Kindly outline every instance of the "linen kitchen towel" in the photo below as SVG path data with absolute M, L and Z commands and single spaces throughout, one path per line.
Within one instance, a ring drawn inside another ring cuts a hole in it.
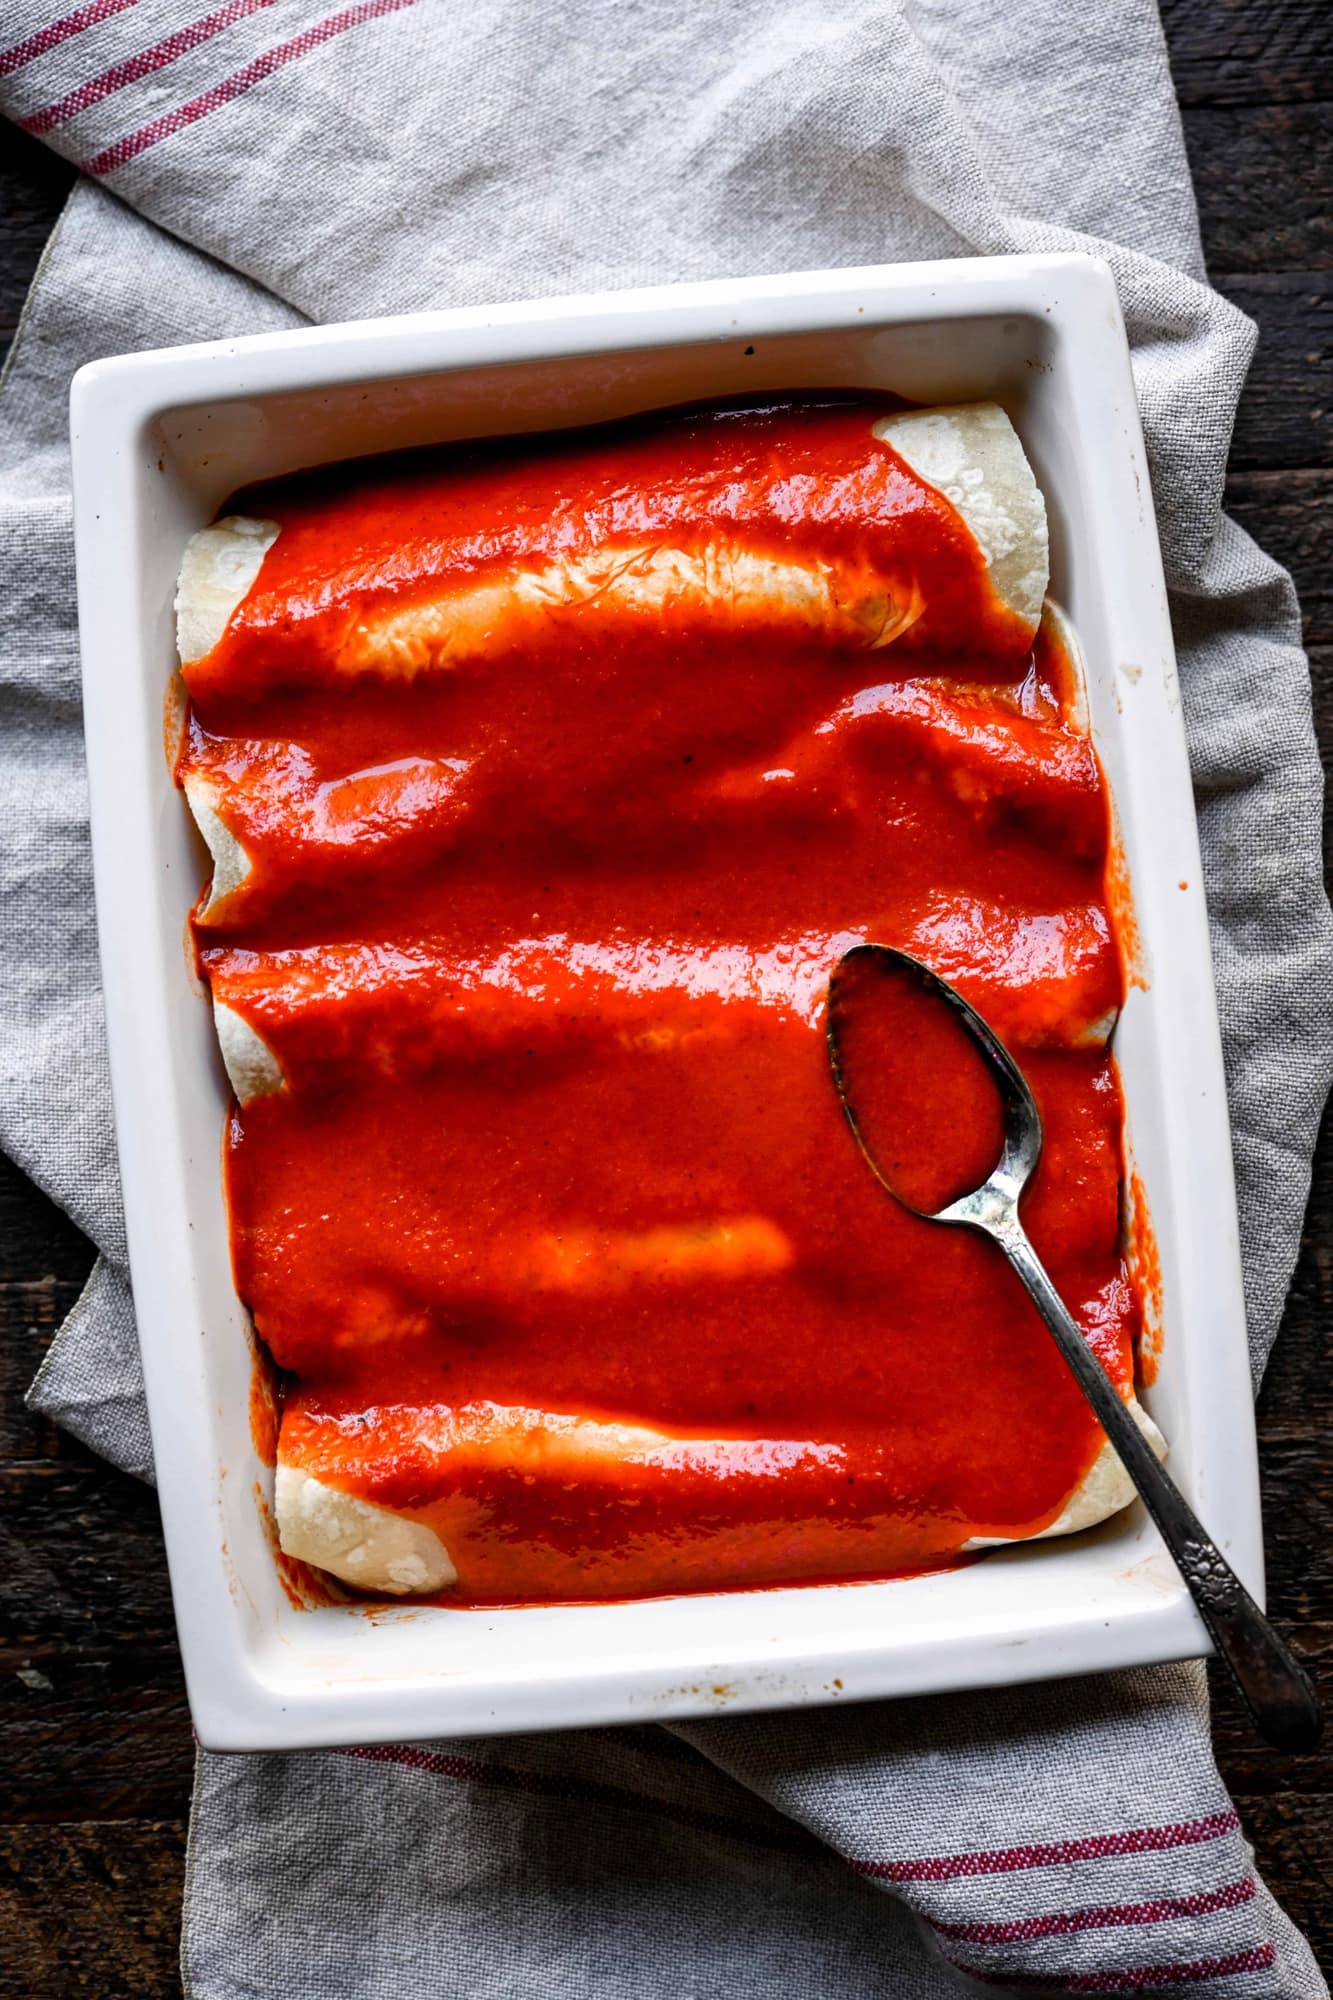
M 725 9 L 610 0 L 557 10 L 525 0 L 366 0 L 331 11 L 318 0 L 230 0 L 185 22 L 169 0 L 11 0 L 0 36 L 0 108 L 85 169 L 39 273 L 0 401 L 0 519 L 10 600 L 0 644 L 0 1043 L 5 1147 L 95 1239 L 99 1264 L 38 1380 L 36 1402 L 121 1465 L 150 1477 L 106 1088 L 85 821 L 64 399 L 72 369 L 99 354 L 322 319 L 677 279 L 971 253 L 1086 248 L 1112 264 L 1130 331 L 1174 616 L 1201 826 L 1230 1086 L 1255 1377 L 1262 1370 L 1294 1262 L 1314 1137 L 1333 1057 L 1333 937 L 1319 863 L 1320 783 L 1289 579 L 1219 512 L 1226 452 L 1254 329 L 1208 288 L 1160 26 L 1150 0 L 1077 10 L 1053 0 L 735 0 Z M 1190 1665 L 990 1693 L 695 1725 L 283 1757 L 200 1757 L 186 1898 L 185 1983 L 197 2000 L 266 1996 L 766 1996 L 915 2000 L 959 1990 L 1198 1991 L 1307 2000 L 1326 1991 L 1308 1949 L 1259 1883 L 1211 1756 L 1203 1671 Z

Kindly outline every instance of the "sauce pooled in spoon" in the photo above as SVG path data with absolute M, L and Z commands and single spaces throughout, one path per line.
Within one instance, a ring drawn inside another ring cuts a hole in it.
M 908 961 L 881 949 L 869 948 L 850 952 L 836 972 L 830 998 L 830 1038 L 843 1101 L 861 1146 L 876 1173 L 892 1194 L 920 1213 L 932 1214 L 984 1182 L 999 1161 L 1004 1143 L 1003 1105 L 987 1061 L 958 1013 Z

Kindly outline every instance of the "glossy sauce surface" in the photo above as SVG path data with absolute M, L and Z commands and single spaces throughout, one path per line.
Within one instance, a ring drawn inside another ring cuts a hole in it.
M 1106 896 L 1107 802 L 1095 756 L 1067 719 L 1063 664 L 1016 630 L 958 516 L 869 432 L 883 405 L 841 400 L 662 419 L 609 433 L 422 457 L 292 482 L 241 502 L 283 529 L 223 642 L 189 674 L 192 703 L 179 774 L 206 773 L 253 862 L 245 884 L 196 934 L 203 970 L 279 1057 L 286 1087 L 232 1111 L 225 1160 L 237 1287 L 287 1379 L 283 1455 L 363 1497 L 424 1513 L 448 1542 L 464 1602 L 593 1597 L 917 1570 L 953 1559 L 972 1535 L 1026 1534 L 1052 1520 L 1093 1457 L 1100 1434 L 1021 1290 L 986 1244 L 914 1219 L 885 1197 L 845 1129 L 823 1046 L 823 990 L 840 952 L 865 937 L 913 949 L 960 985 L 1013 1046 L 1039 1098 L 1048 1139 L 1024 1218 L 1058 1285 L 1118 1380 L 1129 1383 L 1138 1308 L 1120 1249 L 1120 1090 L 1095 1026 L 1119 1005 L 1122 978 Z M 607 613 L 505 627 L 504 594 L 515 576 L 658 538 L 686 551 L 724 534 L 782 563 L 874 570 L 882 540 L 925 610 L 880 648 L 761 619 L 715 618 L 688 594 L 633 628 Z M 501 610 L 468 656 L 395 673 L 368 666 L 365 636 L 387 617 L 478 581 L 499 584 Z

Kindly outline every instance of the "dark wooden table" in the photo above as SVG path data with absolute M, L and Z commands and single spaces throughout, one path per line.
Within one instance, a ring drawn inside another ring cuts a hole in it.
M 0 1720 L 10 1745 L 0 1791 L 0 1834 L 8 1909 L 0 1952 L 0 1996 L 38 2000 L 89 1992 L 100 2000 L 161 2000 L 178 1993 L 177 1934 L 192 1750 L 153 1496 L 24 1411 L 21 1397 L 53 1329 L 76 1299 L 91 1259 L 83 1237 L 15 1170 L 0 1160 L 0 1481 L 2 1485 Z M 1323 742 L 1333 747 L 1333 366 L 1329 351 L 1333 301 L 1333 11 L 1324 0 L 1166 0 L 1164 12 L 1214 283 L 1260 323 L 1261 343 L 1237 430 L 1227 491 L 1233 513 L 1294 573 L 1302 596 Z M 1310 1660 L 1333 1659 L 1333 1390 L 1329 1333 L 1333 1286 L 1333 1120 L 1321 1144 L 1300 1270 L 1259 1407 L 1271 1606 Z M 1215 1688 L 1219 1757 L 1266 1878 L 1333 1968 L 1333 1753 L 1294 1761 L 1256 1747 L 1226 1686 Z M 70 183 L 66 168 L 7 126 L 0 141 L 0 337 L 7 345 L 40 250 Z

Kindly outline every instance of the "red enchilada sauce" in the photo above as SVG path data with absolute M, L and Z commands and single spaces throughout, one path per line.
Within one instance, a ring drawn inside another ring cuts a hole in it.
M 282 1455 L 322 1479 L 435 1524 L 460 1572 L 453 1602 L 583 1598 L 920 1570 L 951 1560 L 972 1537 L 1031 1533 L 1052 1520 L 1091 1462 L 1101 1436 L 1028 1301 L 986 1244 L 913 1219 L 878 1188 L 845 1128 L 825 1057 L 821 1007 L 829 970 L 859 938 L 904 945 L 956 981 L 1014 1047 L 1037 1093 L 1048 1137 L 1024 1219 L 1073 1312 L 1126 1390 L 1139 1312 L 1121 1251 L 1119 1085 L 1097 1029 L 1120 1003 L 1122 978 L 1106 896 L 1107 804 L 1097 760 L 1068 718 L 1064 666 L 997 601 L 970 535 L 950 505 L 869 432 L 884 405 L 840 398 L 664 416 L 632 426 L 363 464 L 241 496 L 240 510 L 282 523 L 255 585 L 213 653 L 188 671 L 192 708 L 178 775 L 204 774 L 253 863 L 244 884 L 195 928 L 204 972 L 277 1054 L 286 1085 L 232 1111 L 225 1158 L 237 1287 L 287 1379 Z M 722 537 L 757 559 L 874 578 L 879 541 L 897 548 L 912 618 L 888 645 L 720 610 L 686 583 L 635 623 L 604 592 L 540 626 L 509 612 L 509 582 L 600 552 L 713 548 Z M 498 580 L 474 645 L 433 664 L 385 618 Z M 375 666 L 365 635 L 390 631 L 398 667 Z

